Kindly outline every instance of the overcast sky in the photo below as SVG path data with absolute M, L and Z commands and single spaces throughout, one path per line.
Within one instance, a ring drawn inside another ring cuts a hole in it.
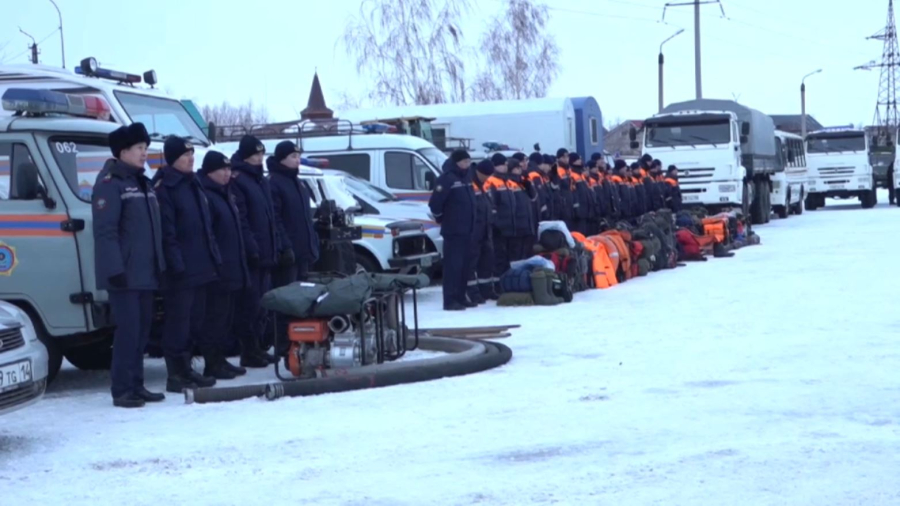
M 340 92 L 364 96 L 368 83 L 337 43 L 348 17 L 358 12 L 360 0 L 264 0 L 244 1 L 158 0 L 137 2 L 117 0 L 56 0 L 63 14 L 67 63 L 70 67 L 86 56 L 96 56 L 103 66 L 137 73 L 156 68 L 162 87 L 181 98 L 191 98 L 200 103 L 243 102 L 250 98 L 267 106 L 272 120 L 292 120 L 305 105 L 313 72 L 318 69 L 325 93 L 333 108 Z M 882 43 L 865 39 L 884 27 L 888 0 L 858 0 L 840 3 L 815 0 L 722 0 L 727 20 L 715 3 L 702 6 L 703 93 L 706 98 L 732 98 L 770 114 L 800 113 L 800 81 L 805 74 L 822 67 L 824 72 L 807 80 L 808 112 L 824 124 L 871 123 L 877 98 L 879 71 L 853 71 L 853 67 L 881 57 Z M 657 112 L 657 56 L 660 42 L 683 26 L 687 31 L 666 45 L 666 103 L 694 98 L 693 10 L 689 7 L 670 8 L 661 24 L 663 0 L 546 0 L 551 10 L 551 30 L 561 51 L 561 75 L 551 89 L 550 96 L 595 96 L 606 120 L 642 118 Z M 49 0 L 0 0 L 0 46 L 8 62 L 26 63 L 28 39 L 17 31 L 21 28 L 41 41 L 41 63 L 57 65 L 61 62 L 56 12 Z M 464 22 L 468 43 L 476 45 L 491 15 L 503 8 L 501 0 L 482 0 Z

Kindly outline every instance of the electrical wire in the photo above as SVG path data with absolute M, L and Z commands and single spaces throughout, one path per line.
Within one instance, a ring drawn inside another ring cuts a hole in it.
M 59 31 L 59 27 L 54 30 L 35 44 L 39 46 Z M 27 54 L 31 51 L 31 47 L 13 57 L 7 60 L 11 62 Z

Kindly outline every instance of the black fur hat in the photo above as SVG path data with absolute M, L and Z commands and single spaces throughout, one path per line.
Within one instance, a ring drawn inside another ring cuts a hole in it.
M 151 141 L 148 133 L 144 125 L 140 122 L 120 127 L 109 134 L 108 138 L 111 151 L 115 158 L 119 158 L 122 151 L 142 142 L 149 146 Z

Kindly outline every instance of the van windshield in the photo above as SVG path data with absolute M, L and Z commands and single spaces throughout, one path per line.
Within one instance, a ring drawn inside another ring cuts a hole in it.
M 807 153 L 813 153 L 857 152 L 866 152 L 866 142 L 864 134 L 860 133 L 850 133 L 848 134 L 830 134 L 818 136 L 809 136 L 807 139 Z
M 368 200 L 380 203 L 391 202 L 399 200 L 392 194 L 365 181 L 352 177 L 345 177 L 343 180 L 352 193 L 356 196 L 360 196 Z
M 160 140 L 171 135 L 188 138 L 194 142 L 208 146 L 210 143 L 200 127 L 190 115 L 181 102 L 171 99 L 137 94 L 133 93 L 116 91 L 116 97 L 133 122 L 140 122 L 145 125 L 153 140 Z
M 430 147 L 416 150 L 432 164 L 434 168 L 440 171 L 444 163 L 448 158 L 446 154 L 435 147 Z

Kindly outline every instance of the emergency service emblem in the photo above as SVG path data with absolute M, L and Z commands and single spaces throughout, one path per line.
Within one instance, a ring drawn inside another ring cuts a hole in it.
M 10 276 L 18 265 L 18 261 L 15 248 L 1 241 L 0 242 L 0 276 Z
M 437 185 L 436 189 L 435 187 L 435 192 L 440 192 L 444 189 L 443 188 L 441 185 Z
M 105 198 L 99 198 L 96 202 L 96 206 L 98 210 L 103 210 L 106 206 L 107 202 Z

